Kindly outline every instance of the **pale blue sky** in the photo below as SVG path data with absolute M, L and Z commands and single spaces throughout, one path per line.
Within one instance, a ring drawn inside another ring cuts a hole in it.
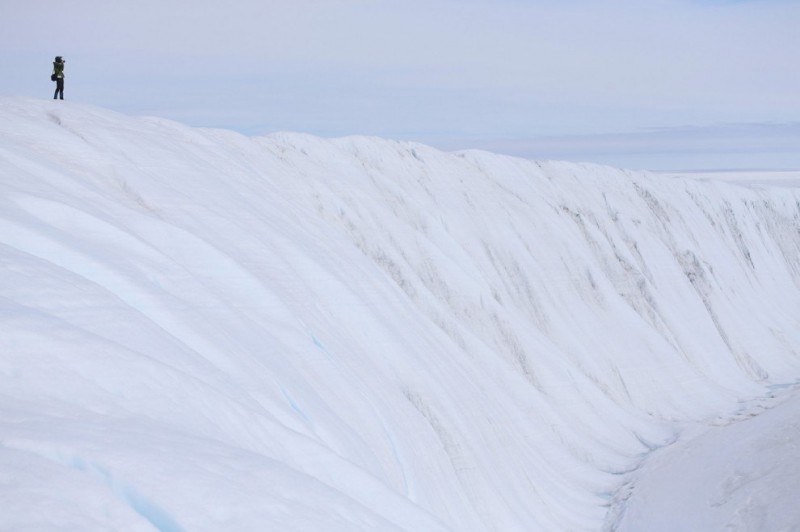
M 53 56 L 62 54 L 67 60 L 66 98 L 135 114 L 153 114 L 200 126 L 226 127 L 252 135 L 287 129 L 326 136 L 365 134 L 420 141 L 447 149 L 478 147 L 529 157 L 596 161 L 623 166 L 675 169 L 718 167 L 730 156 L 728 167 L 800 167 L 800 2 L 785 0 L 724 1 L 720 0 L 286 0 L 207 1 L 131 0 L 0 0 L 0 95 L 50 97 L 53 87 L 47 78 Z

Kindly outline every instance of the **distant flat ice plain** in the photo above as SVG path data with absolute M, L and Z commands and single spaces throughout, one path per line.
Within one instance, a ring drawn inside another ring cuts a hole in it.
M 795 188 L 800 187 L 800 170 L 788 170 L 780 171 L 766 170 L 762 171 L 756 170 L 733 170 L 727 171 L 722 170 L 718 171 L 686 172 L 658 172 L 658 174 L 670 176 L 678 176 L 698 179 L 703 180 L 711 180 L 722 181 L 736 184 L 758 186 L 763 185 L 788 187 Z

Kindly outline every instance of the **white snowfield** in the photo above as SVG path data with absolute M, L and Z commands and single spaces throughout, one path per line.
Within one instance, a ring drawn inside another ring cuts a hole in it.
M 757 188 L 650 175 L 597 166 L 529 161 L 479 152 L 444 153 L 422 145 L 359 137 L 328 140 L 293 133 L 251 139 L 228 131 L 196 129 L 155 118 L 134 118 L 70 102 L 0 98 L 0 530 L 552 531 L 649 528 L 635 505 L 638 486 L 646 486 L 645 464 L 706 426 L 731 422 L 800 377 L 800 189 Z M 723 508 L 739 485 L 708 495 Z

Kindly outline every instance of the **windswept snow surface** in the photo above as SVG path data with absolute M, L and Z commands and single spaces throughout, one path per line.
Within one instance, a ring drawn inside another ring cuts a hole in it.
M 730 418 L 776 386 L 800 377 L 800 191 L 792 188 L 759 188 L 660 177 L 597 166 L 534 162 L 480 152 L 444 153 L 421 145 L 370 138 L 321 139 L 292 133 L 250 139 L 227 131 L 194 129 L 160 119 L 133 118 L 69 102 L 1 99 L 0 112 L 0 529 L 161 530 L 455 530 L 598 530 L 622 515 L 633 472 L 651 451 L 674 441 L 687 429 Z

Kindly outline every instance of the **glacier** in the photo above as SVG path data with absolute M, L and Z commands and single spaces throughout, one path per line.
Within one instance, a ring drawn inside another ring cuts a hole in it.
M 480 151 L 443 152 L 420 144 L 365 137 L 324 139 L 293 132 L 250 138 L 230 131 L 196 128 L 153 117 L 131 117 L 87 105 L 20 98 L 0 99 L 0 529 L 177 530 L 611 530 L 633 516 L 624 512 L 647 460 L 707 427 L 728 423 L 796 388 L 800 374 L 800 189 L 707 182 L 587 164 L 524 160 Z

